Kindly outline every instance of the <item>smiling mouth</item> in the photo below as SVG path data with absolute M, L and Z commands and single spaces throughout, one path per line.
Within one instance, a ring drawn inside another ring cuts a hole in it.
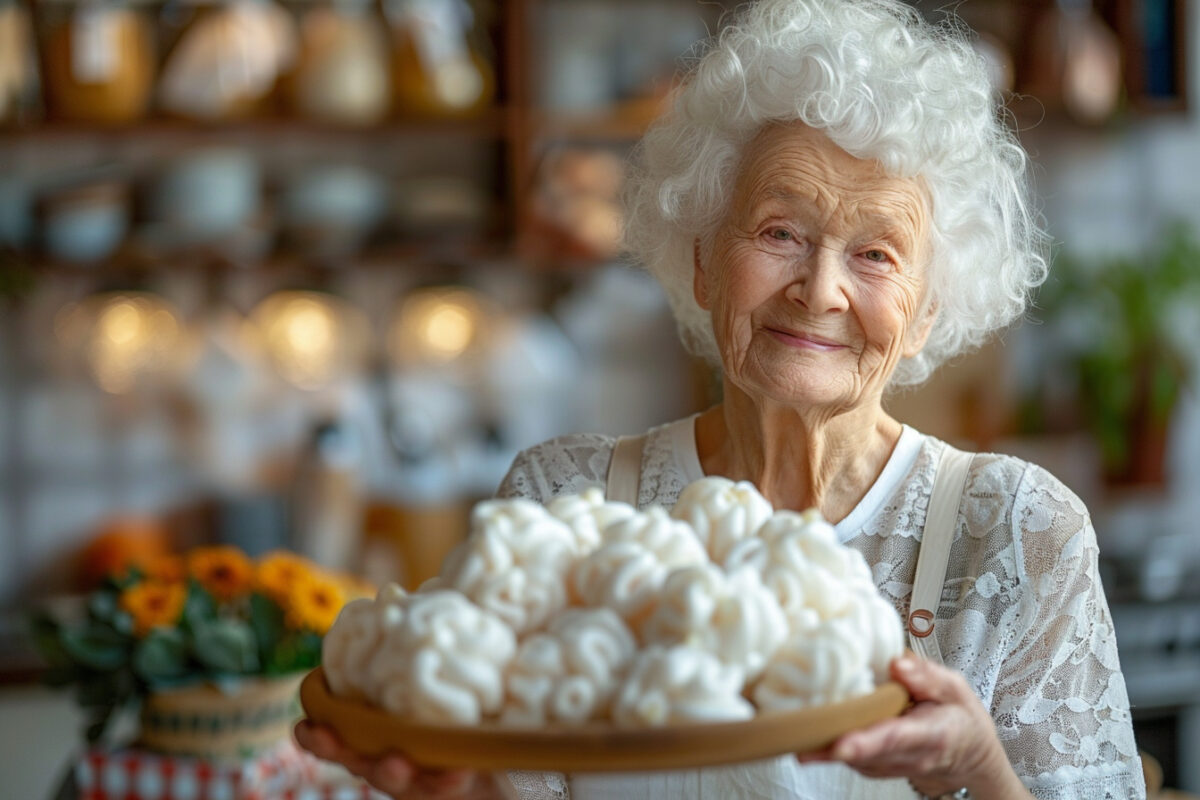
M 769 327 L 765 329 L 775 338 L 783 343 L 794 347 L 824 351 L 843 349 L 846 345 L 814 334 Z

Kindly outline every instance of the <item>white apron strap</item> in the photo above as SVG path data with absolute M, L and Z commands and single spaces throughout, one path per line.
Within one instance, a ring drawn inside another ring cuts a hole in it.
M 638 503 L 642 457 L 646 436 L 644 434 L 637 436 L 623 436 L 618 438 L 613 451 L 607 475 L 605 496 L 608 500 L 623 502 L 636 507 Z
M 939 460 L 919 550 L 914 582 L 906 625 L 911 649 L 920 657 L 942 663 L 943 659 L 934 633 L 936 613 L 939 605 L 961 500 L 973 454 L 961 451 L 947 445 Z

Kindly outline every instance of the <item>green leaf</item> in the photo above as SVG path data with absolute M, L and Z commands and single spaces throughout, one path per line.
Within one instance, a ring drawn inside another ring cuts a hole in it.
M 216 619 L 217 613 L 216 605 L 211 595 L 195 582 L 190 582 L 182 616 L 182 625 L 187 629 L 194 631 Z
M 309 631 L 299 634 L 297 667 L 307 669 L 313 668 L 319 665 L 321 657 L 321 650 L 323 637 L 319 634 Z
M 264 595 L 255 593 L 251 595 L 249 621 L 257 642 L 260 659 L 265 663 L 270 663 L 276 645 L 286 633 L 283 613 L 279 606 Z
M 194 630 L 193 654 L 201 663 L 217 672 L 240 674 L 256 672 L 259 667 L 257 646 L 252 629 L 244 622 L 228 619 L 220 619 L 198 625 Z
M 94 620 L 109 623 L 119 611 L 118 592 L 104 589 L 94 592 L 88 599 L 88 613 Z
M 127 659 L 130 641 L 127 637 L 122 636 L 110 627 L 94 623 L 79 628 L 63 629 L 60 634 L 60 641 L 64 649 L 71 659 L 87 667 L 98 670 L 112 670 L 120 667 Z
M 271 674 L 282 674 L 315 667 L 320 663 L 322 637 L 318 634 L 308 631 L 291 633 L 281 639 L 274 649 L 266 670 Z
M 1179 396 L 1186 368 L 1170 354 L 1165 354 L 1155 361 L 1151 377 L 1150 396 L 1150 412 L 1154 421 L 1161 424 L 1167 424 L 1171 413 Z
M 133 637 L 135 626 L 132 615 L 122 610 L 114 614 L 111 620 L 111 624 L 116 631 L 123 635 Z
M 30 617 L 30 631 L 32 639 L 36 648 L 52 668 L 70 665 L 73 661 L 63 645 L 61 639 L 61 626 L 58 621 L 45 611 L 38 611 Z
M 178 679 L 187 673 L 187 651 L 183 633 L 176 629 L 159 628 L 150 632 L 136 647 L 133 654 L 132 667 L 136 675 L 151 684 Z
M 139 583 L 143 580 L 144 576 L 140 568 L 135 566 L 131 566 L 117 573 L 108 575 L 105 582 L 107 587 L 119 594 L 125 590 Z

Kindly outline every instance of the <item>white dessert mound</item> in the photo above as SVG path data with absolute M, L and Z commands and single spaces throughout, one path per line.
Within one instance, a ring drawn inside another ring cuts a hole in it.
M 612 696 L 637 651 L 637 644 L 632 633 L 616 613 L 606 608 L 591 609 L 567 609 L 552 620 L 546 631 L 532 634 L 522 642 L 507 674 L 507 701 L 501 716 L 505 723 L 523 725 L 540 725 L 550 721 L 577 723 L 608 716 Z
M 748 719 L 760 710 L 787 710 L 827 705 L 869 692 L 887 678 L 889 662 L 903 652 L 904 640 L 899 614 L 877 591 L 863 556 L 839 542 L 833 527 L 816 512 L 775 511 L 750 483 L 707 477 L 685 488 L 671 513 L 656 507 L 641 512 L 626 504 L 607 501 L 598 489 L 553 499 L 546 507 L 523 499 L 486 501 L 474 508 L 469 536 L 448 556 L 440 575 L 412 594 L 390 585 L 373 600 L 357 600 L 344 608 L 323 642 L 323 664 L 330 688 L 336 695 L 365 700 L 414 721 L 467 725 L 490 719 L 513 727 L 600 720 L 635 727 Z

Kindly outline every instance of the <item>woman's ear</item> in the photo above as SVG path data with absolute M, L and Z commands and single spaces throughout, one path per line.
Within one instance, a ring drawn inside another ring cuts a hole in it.
M 708 301 L 708 292 L 705 272 L 702 265 L 700 252 L 701 248 L 700 240 L 697 236 L 693 243 L 693 258 L 694 262 L 693 285 L 694 298 L 699 307 L 705 310 L 709 310 Z
M 930 302 L 926 307 L 924 311 L 907 331 L 902 355 L 906 358 L 914 357 L 922 350 L 928 339 L 937 316 L 938 310 L 936 303 Z

